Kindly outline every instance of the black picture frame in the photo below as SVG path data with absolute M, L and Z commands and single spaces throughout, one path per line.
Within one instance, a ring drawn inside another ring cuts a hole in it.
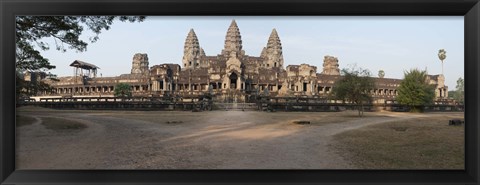
M 428 184 L 479 184 L 479 124 L 478 119 L 480 100 L 479 86 L 480 30 L 480 4 L 478 0 L 301 0 L 279 0 L 275 1 L 261 0 L 233 0 L 229 1 L 213 0 L 138 0 L 107 0 L 103 1 L 85 0 L 0 0 L 0 17 L 0 41 L 0 84 L 1 88 L 0 95 L 0 181 L 4 184 Z M 294 16 L 309 15 L 378 15 L 413 16 L 433 15 L 437 16 L 452 15 L 464 16 L 465 24 L 465 133 L 466 137 L 465 170 L 15 170 L 15 50 L 15 26 L 14 21 L 16 15 L 220 15 L 290 15 Z

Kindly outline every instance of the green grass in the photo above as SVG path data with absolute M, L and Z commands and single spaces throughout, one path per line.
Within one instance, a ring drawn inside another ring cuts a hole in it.
M 355 130 L 348 131 L 334 136 L 336 143 L 334 146 L 339 152 L 338 153 L 348 160 L 351 160 L 356 167 L 366 169 L 464 169 L 464 126 L 448 126 L 448 119 L 463 119 L 463 117 L 449 117 L 443 116 L 432 118 L 421 118 L 413 119 L 401 122 L 391 122 L 383 124 L 370 126 Z
M 42 120 L 42 125 L 46 126 L 45 127 L 45 128 L 57 131 L 63 131 L 74 130 L 78 130 L 87 128 L 87 125 L 84 124 L 76 121 L 66 119 L 50 117 L 43 117 Z
M 19 127 L 20 127 L 33 124 L 36 120 L 35 118 L 27 116 L 20 115 L 16 115 L 16 126 Z

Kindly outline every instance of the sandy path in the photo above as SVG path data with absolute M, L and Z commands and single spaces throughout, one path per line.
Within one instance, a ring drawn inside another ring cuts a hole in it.
M 379 123 L 416 117 L 425 116 L 420 114 L 384 113 L 390 117 L 367 117 L 341 123 L 318 125 L 297 125 L 289 122 L 298 118 L 298 113 L 274 113 L 231 111 L 198 112 L 195 121 L 176 124 L 166 124 L 162 121 L 156 123 L 131 119 L 123 119 L 110 114 L 49 112 L 35 113 L 27 115 L 37 118 L 37 123 L 17 128 L 17 167 L 21 169 L 128 169 L 137 168 L 160 169 L 314 169 L 349 169 L 353 168 L 348 162 L 337 154 L 328 146 L 331 142 L 333 135 L 348 130 Z M 86 124 L 88 128 L 80 131 L 66 132 L 61 132 L 45 129 L 40 123 L 41 118 L 46 116 L 59 117 L 79 121 Z M 291 114 L 291 118 L 278 121 L 271 118 L 277 114 Z M 144 114 L 160 114 L 170 114 L 167 112 L 148 112 Z M 177 119 L 182 120 L 185 113 L 180 113 Z

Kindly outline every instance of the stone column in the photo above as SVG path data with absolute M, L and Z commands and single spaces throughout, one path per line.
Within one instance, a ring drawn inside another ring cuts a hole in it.
M 241 78 L 239 77 L 237 78 L 236 89 L 240 90 Z
M 311 86 L 310 89 L 310 93 L 314 94 L 314 85 L 313 81 L 310 81 Z
M 162 86 L 162 88 L 165 92 L 166 88 L 166 83 L 165 79 L 162 79 L 163 83 Z
M 230 84 L 231 80 L 227 75 L 226 79 L 227 78 L 226 82 L 224 82 L 224 87 L 222 88 L 226 89 L 230 89 Z

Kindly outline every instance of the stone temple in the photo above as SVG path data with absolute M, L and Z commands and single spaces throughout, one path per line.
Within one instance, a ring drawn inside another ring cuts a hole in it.
M 183 57 L 181 65 L 168 63 L 150 66 L 148 55 L 139 53 L 133 55 L 131 73 L 113 77 L 99 77 L 95 74 L 99 68 L 95 65 L 77 60 L 70 65 L 76 69 L 74 76 L 60 77 L 56 81 L 45 78 L 36 80 L 43 80 L 53 87 L 52 91 L 41 92 L 38 96 L 57 97 L 113 97 L 115 86 L 119 83 L 126 83 L 131 86 L 133 96 L 142 97 L 159 97 L 170 96 L 185 97 L 198 96 L 208 93 L 213 94 L 216 101 L 237 102 L 249 102 L 254 95 L 265 93 L 272 97 L 279 96 L 306 97 L 327 99 L 336 80 L 340 78 L 339 61 L 337 57 L 329 56 L 324 56 L 322 69 L 306 64 L 284 66 L 284 61 L 281 40 L 276 29 L 273 29 L 260 56 L 251 56 L 246 54 L 242 47 L 242 37 L 237 23 L 233 19 L 226 33 L 224 47 L 220 54 L 208 57 L 202 48 L 193 28 L 189 31 L 185 40 Z M 384 78 L 383 74 L 376 78 L 376 88 L 371 92 L 374 98 L 374 103 L 382 103 L 386 101 L 395 99 L 401 79 Z M 448 90 L 444 83 L 444 75 L 428 75 L 431 84 L 436 84 L 436 99 L 446 99 Z M 27 74 L 26 79 L 31 81 L 33 74 Z

